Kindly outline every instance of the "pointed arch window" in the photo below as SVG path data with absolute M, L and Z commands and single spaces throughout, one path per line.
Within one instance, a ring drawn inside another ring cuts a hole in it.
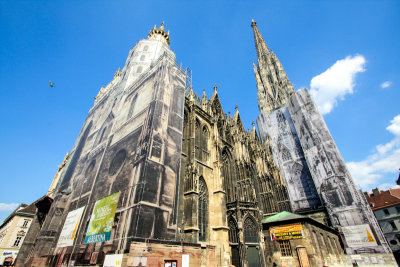
M 144 61 L 145 59 L 145 55 L 143 55 L 140 57 L 140 61 Z
M 240 191 L 240 186 L 237 182 L 237 172 L 229 150 L 225 149 L 224 149 L 222 153 L 222 166 L 223 184 L 225 192 L 226 192 L 227 202 L 231 202 L 235 201 L 238 196 L 237 191 L 241 192 Z
M 319 233 L 319 237 L 318 242 L 321 249 L 321 252 L 322 256 L 325 256 L 325 253 L 326 245 L 324 241 L 324 235 L 321 233 Z
M 239 243 L 238 232 L 238 228 L 236 223 L 234 219 L 232 218 L 230 218 L 229 221 L 228 226 L 229 224 L 229 242 L 234 244 L 238 244 Z
M 244 226 L 244 242 L 247 243 L 257 243 L 258 241 L 257 227 L 254 221 L 249 217 L 245 219 Z
M 202 242 L 206 241 L 208 224 L 208 191 L 207 186 L 203 177 L 199 177 L 199 185 L 198 206 L 198 214 L 199 236 L 199 241 L 203 241 Z
M 195 155 L 196 159 L 201 160 L 201 156 L 202 154 L 200 149 L 201 145 L 201 128 L 200 123 L 197 119 L 195 122 Z
M 207 161 L 209 157 L 208 146 L 209 133 L 206 127 L 204 126 L 202 130 L 201 142 L 202 154 L 202 158 L 204 162 L 208 162 Z
M 147 45 L 145 45 L 143 49 L 143 51 L 148 51 L 149 46 Z
M 229 231 L 229 240 L 231 248 L 231 259 L 232 265 L 237 266 L 241 266 L 240 262 L 239 243 L 238 228 L 234 218 L 230 217 L 228 221 Z
M 140 66 L 137 68 L 137 73 L 141 73 L 143 68 L 144 67 Z
M 265 197 L 266 198 L 265 202 L 266 202 L 265 208 L 265 212 L 267 213 L 271 213 L 274 212 L 273 199 L 272 193 L 267 193 Z
M 312 237 L 314 245 L 315 253 L 318 254 L 322 255 L 320 249 L 320 245 L 318 239 L 317 234 L 313 229 L 312 233 Z
M 190 138 L 189 133 L 188 116 L 186 109 L 184 112 L 184 119 L 183 134 L 183 138 L 182 151 L 187 155 L 188 155 L 189 143 Z

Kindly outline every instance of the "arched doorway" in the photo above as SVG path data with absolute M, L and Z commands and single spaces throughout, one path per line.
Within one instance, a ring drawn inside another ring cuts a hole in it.
M 231 262 L 235 267 L 239 267 L 241 266 L 240 261 L 239 242 L 238 229 L 237 225 L 235 221 L 231 216 L 228 223 L 229 227 L 229 241 L 231 248 Z
M 255 222 L 249 217 L 247 217 L 244 222 L 244 228 L 243 226 L 244 234 L 244 240 L 246 247 L 248 267 L 259 267 L 260 265 L 259 249 L 258 236 L 258 228 Z

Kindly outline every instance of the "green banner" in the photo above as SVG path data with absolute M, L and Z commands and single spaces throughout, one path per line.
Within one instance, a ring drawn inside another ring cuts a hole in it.
M 102 242 L 110 240 L 111 232 L 114 221 L 114 218 L 118 203 L 119 200 L 120 192 L 119 192 L 97 201 L 96 201 L 92 215 L 90 220 L 89 225 L 84 242 L 84 244 L 94 243 L 98 242 Z

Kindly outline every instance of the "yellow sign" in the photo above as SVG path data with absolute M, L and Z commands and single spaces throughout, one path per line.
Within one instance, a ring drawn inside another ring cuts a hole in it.
M 272 241 L 281 240 L 298 239 L 303 238 L 303 231 L 302 224 L 300 223 L 294 223 L 296 224 L 292 224 L 284 225 L 280 226 L 270 227 L 269 232 L 270 230 L 271 239 Z

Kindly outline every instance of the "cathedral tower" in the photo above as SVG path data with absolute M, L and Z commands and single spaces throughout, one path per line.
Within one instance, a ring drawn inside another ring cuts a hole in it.
M 367 204 L 356 188 L 344 161 L 331 135 L 308 90 L 304 89 L 295 92 L 293 87 L 275 54 L 269 50 L 258 29 L 256 24 L 253 20 L 251 24 L 253 29 L 257 52 L 258 66 L 254 66 L 256 77 L 259 107 L 260 113 L 257 122 L 261 137 L 265 141 L 269 141 L 275 162 L 282 174 L 286 183 L 293 212 L 307 214 L 312 217 L 323 219 L 323 223 L 332 226 L 344 234 L 347 254 L 358 254 L 366 250 L 377 253 L 390 252 L 388 245 L 376 220 Z M 365 232 L 369 233 L 371 229 L 374 236 L 373 241 L 360 244 L 355 244 L 350 234 L 355 231 Z
M 257 65 L 253 64 L 257 84 L 258 100 L 259 108 L 261 112 L 270 112 L 285 105 L 290 96 L 294 93 L 294 89 L 285 72 L 282 65 L 274 52 L 269 50 L 267 45 L 257 27 L 256 23 L 253 19 L 251 24 L 254 34 L 255 45 L 257 53 Z
M 53 266 L 59 263 L 73 261 L 77 264 L 87 264 L 88 260 L 102 264 L 106 253 L 123 253 L 129 250 L 133 240 L 140 238 L 147 238 L 167 240 L 176 240 L 177 204 L 182 136 L 184 96 L 186 73 L 177 66 L 174 52 L 169 48 L 170 38 L 162 23 L 160 27 L 155 26 L 150 32 L 147 39 L 141 40 L 130 51 L 124 67 L 117 70 L 111 82 L 106 86 L 101 88 L 90 111 L 62 172 L 54 193 L 54 201 L 38 236 L 32 255 L 36 266 Z M 81 214 L 72 239 L 63 240 L 62 227 L 68 224 L 71 214 Z M 112 201 L 116 201 L 114 215 L 108 215 L 112 221 L 102 222 L 106 217 L 94 224 L 91 218 L 96 218 L 110 211 Z M 106 230 L 97 233 L 103 223 Z M 98 202 L 107 205 L 100 209 Z

